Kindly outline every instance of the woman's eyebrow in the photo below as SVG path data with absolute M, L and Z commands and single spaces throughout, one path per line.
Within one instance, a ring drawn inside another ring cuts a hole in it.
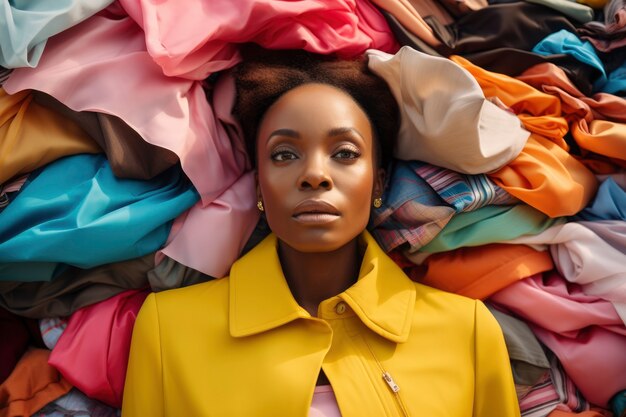
M 298 139 L 302 136 L 296 131 L 291 129 L 281 128 L 283 129 L 278 129 L 274 131 L 268 136 L 268 140 L 274 136 L 283 136 Z
M 362 136 L 358 130 L 352 127 L 337 127 L 339 128 L 334 128 L 329 130 L 327 134 L 329 136 L 337 136 L 344 135 L 347 133 L 353 133 L 357 135 L 362 139 L 364 140 L 363 136 Z

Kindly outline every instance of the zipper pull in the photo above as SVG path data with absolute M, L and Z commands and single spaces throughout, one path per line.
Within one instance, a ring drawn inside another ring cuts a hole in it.
M 400 390 L 400 388 L 395 382 L 389 373 L 385 371 L 382 375 L 383 378 L 393 392 L 396 393 Z

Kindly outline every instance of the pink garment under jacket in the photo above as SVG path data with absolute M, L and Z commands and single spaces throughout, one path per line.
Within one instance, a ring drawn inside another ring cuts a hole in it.
M 300 49 L 325 54 L 336 53 L 342 57 L 352 57 L 362 54 L 368 47 L 394 53 L 399 47 L 384 17 L 368 0 L 299 0 L 219 0 L 203 1 L 191 0 L 163 1 L 141 0 L 119 0 L 128 13 L 144 30 L 148 52 L 166 75 L 200 80 L 215 72 L 229 68 L 239 62 L 238 44 L 253 42 L 269 49 Z
M 106 403 L 117 408 L 121 407 L 123 390 L 125 379 L 133 327 L 138 312 L 149 292 L 148 291 L 129 290 L 103 301 L 78 310 L 70 316 L 67 326 L 51 353 L 48 362 L 60 372 L 70 383 L 88 396 Z
M 592 221 L 571 222 L 552 227 L 536 235 L 520 237 L 504 243 L 536 245 L 541 244 L 548 244 L 555 265 L 559 272 L 567 281 L 579 284 L 585 294 L 595 296 L 611 302 L 626 326 L 626 221 L 608 221 Z
M 610 302 L 593 296 L 585 295 L 579 285 L 568 282 L 555 271 L 539 274 L 515 283 L 489 297 L 490 301 L 513 312 L 529 325 L 539 340 L 549 348 L 558 357 L 564 368 L 586 399 L 599 406 L 606 407 L 610 398 L 618 392 L 626 388 L 626 354 L 626 328 Z

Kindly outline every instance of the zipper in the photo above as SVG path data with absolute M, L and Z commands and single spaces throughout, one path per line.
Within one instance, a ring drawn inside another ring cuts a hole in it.
M 409 417 L 409 414 L 403 401 L 399 394 L 400 388 L 394 380 L 390 373 L 386 371 L 374 353 L 364 336 L 362 338 L 369 351 L 371 355 L 374 359 L 377 365 L 380 370 L 382 378 L 388 387 L 392 394 L 396 400 L 398 406 L 404 417 Z

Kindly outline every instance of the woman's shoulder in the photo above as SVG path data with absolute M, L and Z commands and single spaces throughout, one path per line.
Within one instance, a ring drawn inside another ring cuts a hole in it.
M 228 277 L 215 279 L 205 282 L 184 287 L 153 293 L 150 294 L 144 303 L 145 308 L 149 304 L 153 304 L 154 311 L 158 316 L 165 315 L 177 317 L 192 314 L 196 314 L 200 311 L 205 311 L 208 309 L 214 310 L 227 308 L 229 291 L 229 281 Z

